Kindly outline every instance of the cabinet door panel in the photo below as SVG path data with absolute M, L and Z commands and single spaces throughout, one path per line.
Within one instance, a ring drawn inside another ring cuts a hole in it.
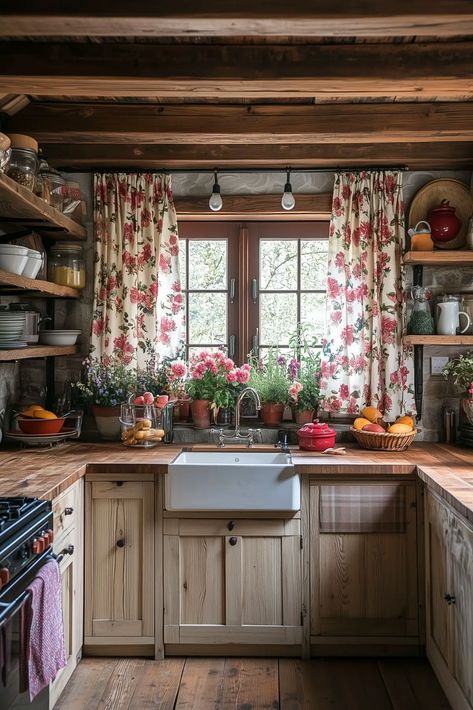
M 407 575 L 398 572 L 407 569 L 406 537 L 402 535 L 388 534 L 378 535 L 363 535 L 365 548 L 364 555 L 364 594 L 366 606 L 365 613 L 367 618 L 378 619 L 402 619 L 409 616 L 409 579 Z M 411 613 L 416 613 L 413 609 Z
M 428 541 L 427 578 L 428 584 L 427 588 L 428 598 L 428 628 L 430 637 L 444 660 L 448 665 L 450 657 L 450 638 L 451 610 L 444 598 L 449 588 L 449 576 L 447 567 L 449 538 L 449 514 L 447 508 L 429 494 L 427 509 Z
M 182 537 L 180 541 L 180 575 L 181 597 L 180 624 L 225 624 L 224 575 L 224 542 L 223 538 L 201 537 Z
M 472 588 L 473 576 L 473 531 L 468 528 L 457 518 L 452 515 L 451 524 L 451 591 L 455 596 L 455 603 L 452 607 L 453 633 L 452 665 L 453 673 L 469 702 L 473 707 L 473 592 Z
M 244 537 L 239 539 L 242 545 L 241 568 L 242 610 L 242 624 L 247 625 L 283 625 L 282 600 L 282 565 L 281 538 L 250 538 Z
M 363 615 L 363 602 L 362 598 L 363 588 L 362 580 L 363 572 L 363 540 L 361 535 L 350 534 L 334 535 L 320 535 L 320 563 L 319 584 L 320 591 L 319 614 L 321 619 L 334 617 L 347 618 L 357 618 Z

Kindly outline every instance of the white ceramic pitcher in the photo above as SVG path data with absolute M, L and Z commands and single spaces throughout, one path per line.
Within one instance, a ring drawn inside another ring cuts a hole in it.
M 465 312 L 459 310 L 459 305 L 458 301 L 450 301 L 446 302 L 437 303 L 437 334 L 442 335 L 456 335 L 458 328 L 461 335 L 469 329 L 471 322 L 469 315 Z M 460 320 L 461 316 L 465 316 L 466 324 L 462 330 Z

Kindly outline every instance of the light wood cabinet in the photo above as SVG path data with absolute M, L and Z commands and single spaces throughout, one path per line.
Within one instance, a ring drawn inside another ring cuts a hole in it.
M 453 707 L 462 710 L 473 707 L 473 531 L 454 510 L 432 493 L 428 491 L 426 499 L 426 592 L 427 620 L 427 654 Z
M 102 647 L 102 652 L 113 650 L 125 653 L 127 648 L 140 646 L 143 653 L 154 654 L 155 632 L 154 613 L 155 607 L 154 530 L 155 506 L 153 481 L 127 480 L 101 480 L 99 475 L 93 481 L 88 475 L 86 485 L 86 541 L 85 644 L 89 653 Z
M 186 519 L 166 518 L 164 522 L 164 640 L 166 644 L 209 644 L 296 645 L 301 643 L 302 633 L 301 610 L 301 553 L 300 520 L 218 519 Z
M 313 652 L 317 644 L 327 650 L 330 644 L 342 646 L 345 642 L 359 654 L 364 644 L 399 643 L 404 640 L 413 645 L 418 639 L 418 582 L 416 514 L 416 484 L 397 482 L 319 484 L 312 481 L 309 489 L 310 541 L 309 569 L 310 585 L 310 635 Z
M 54 551 L 59 557 L 59 566 L 61 577 L 63 618 L 67 664 L 58 674 L 50 686 L 50 709 L 53 707 L 80 660 L 83 641 L 83 536 L 84 532 L 83 509 L 83 501 L 84 491 L 83 480 L 79 480 L 63 494 L 53 501 L 53 505 L 55 540 L 53 547 Z

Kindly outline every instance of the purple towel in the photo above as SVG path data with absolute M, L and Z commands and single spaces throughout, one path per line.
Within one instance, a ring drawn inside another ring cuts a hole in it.
M 26 601 L 22 608 L 20 643 L 20 691 L 29 690 L 30 701 L 51 681 L 55 678 L 59 670 L 65 666 L 67 661 L 64 640 L 64 634 L 61 591 L 61 579 L 58 565 L 55 560 L 49 560 L 40 570 L 27 589 L 29 593 Z

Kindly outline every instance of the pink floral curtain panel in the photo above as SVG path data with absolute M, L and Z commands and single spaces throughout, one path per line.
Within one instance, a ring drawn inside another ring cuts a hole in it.
M 406 412 L 415 413 L 412 359 L 411 353 L 403 348 L 401 341 L 405 317 L 405 301 L 403 297 L 401 259 L 404 231 L 404 204 L 401 172 L 381 171 L 340 174 L 335 176 L 331 223 L 330 227 L 327 293 L 327 334 L 323 346 L 321 392 L 325 399 L 325 410 L 357 414 L 365 405 L 376 405 L 389 419 Z
M 91 352 L 95 357 L 117 358 L 125 364 L 143 368 L 153 354 L 159 357 L 175 356 L 184 343 L 185 325 L 179 271 L 179 246 L 176 215 L 173 201 L 170 176 L 151 174 L 96 174 L 94 182 L 95 198 L 96 260 Z

